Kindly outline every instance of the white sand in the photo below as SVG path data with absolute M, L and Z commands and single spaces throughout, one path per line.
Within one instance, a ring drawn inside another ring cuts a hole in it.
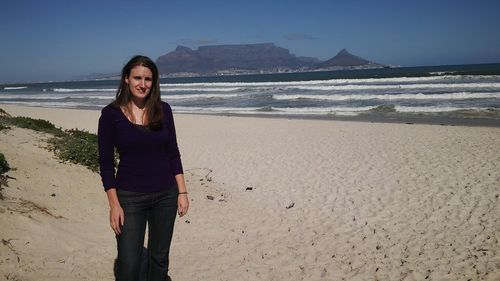
M 176 126 L 192 204 L 189 215 L 177 222 L 171 254 L 171 274 L 173 280 L 425 280 L 500 280 L 500 198 L 500 128 L 390 124 L 184 115 L 176 115 Z M 23 128 L 0 133 L 0 150 L 17 170 L 7 173 L 14 178 L 2 192 L 7 199 L 0 201 L 0 238 L 7 242 L 0 244 L 0 277 L 22 280 L 112 280 L 112 265 L 115 252 L 114 238 L 107 221 L 107 205 L 98 175 L 76 165 L 61 164 L 42 148 L 44 136 Z M 82 128 L 95 133 L 99 111 L 45 109 L 0 105 L 11 114 L 46 119 L 65 128 Z M 23 199 L 44 207 L 57 218 L 28 206 Z

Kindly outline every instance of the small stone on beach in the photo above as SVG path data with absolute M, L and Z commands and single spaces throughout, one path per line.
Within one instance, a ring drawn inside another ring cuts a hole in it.
M 288 209 L 293 208 L 295 204 L 294 202 L 291 202 L 284 208 Z
M 214 200 L 214 197 L 210 195 L 208 195 L 205 197 L 209 200 Z

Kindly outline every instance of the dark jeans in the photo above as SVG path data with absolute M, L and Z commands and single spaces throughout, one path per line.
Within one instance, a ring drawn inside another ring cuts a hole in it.
M 117 190 L 118 198 L 125 215 L 124 224 L 121 229 L 121 234 L 116 236 L 118 252 L 116 281 L 138 281 L 140 277 L 141 256 L 143 251 L 146 223 L 148 226 L 148 246 L 147 281 L 163 281 L 168 280 L 169 250 L 176 216 L 178 191 L 176 186 L 165 191 L 152 193 L 145 193 Z

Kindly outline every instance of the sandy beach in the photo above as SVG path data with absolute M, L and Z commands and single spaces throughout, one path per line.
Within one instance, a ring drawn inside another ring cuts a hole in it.
M 312 120 L 214 116 L 175 114 L 177 134 L 191 200 L 191 209 L 187 216 L 177 220 L 171 252 L 170 273 L 174 281 L 187 280 L 500 280 L 500 128 Z M 114 235 L 108 224 L 108 206 L 99 175 L 79 165 L 61 163 L 45 148 L 47 135 L 25 129 L 13 128 L 0 133 L 0 150 L 14 170 L 8 171 L 9 186 L 3 188 L 0 203 L 0 277 L 6 280 L 113 280 L 113 260 L 116 254 Z M 2 109 L 13 115 L 45 119 L 66 129 L 77 128 L 96 133 L 99 111 L 27 107 L 0 105 Z

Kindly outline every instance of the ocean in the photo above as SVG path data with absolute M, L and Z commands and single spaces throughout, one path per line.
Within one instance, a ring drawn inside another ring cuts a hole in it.
M 295 116 L 353 116 L 369 113 L 434 114 L 444 114 L 452 112 L 468 112 L 469 116 L 486 111 L 496 116 L 500 110 L 500 64 L 480 64 L 470 65 L 388 68 L 378 69 L 249 75 L 179 78 L 164 78 L 160 79 L 162 100 L 167 101 L 177 113 L 276 115 Z M 110 103 L 114 98 L 119 81 L 115 80 L 97 80 L 0 85 L 0 104 L 11 104 L 27 106 L 90 109 L 99 109 Z

